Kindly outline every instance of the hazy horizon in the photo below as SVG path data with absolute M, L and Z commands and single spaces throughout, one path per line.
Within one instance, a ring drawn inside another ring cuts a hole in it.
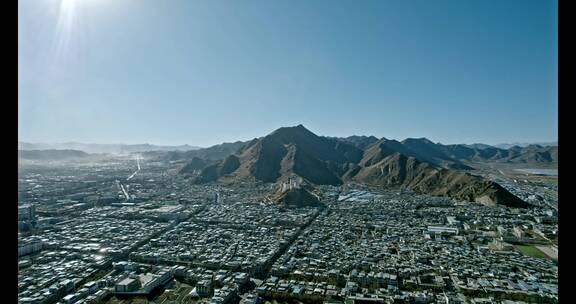
M 218 2 L 211 1 L 85 0 L 18 0 L 18 139 L 25 142 L 64 142 L 210 146 L 224 142 L 244 141 L 265 135 L 279 127 L 301 124 L 320 136 L 370 135 L 395 139 L 426 137 L 434 142 L 495 145 L 504 143 L 557 141 L 557 1 L 470 1 L 240 1 Z
M 146 145 L 146 144 L 158 146 L 188 146 L 200 148 L 205 148 L 224 143 L 230 143 L 240 141 L 244 142 L 249 141 L 255 138 L 259 138 L 267 135 L 277 129 L 277 128 L 267 133 L 255 137 L 232 140 L 224 140 L 208 146 L 203 146 L 192 143 L 183 143 L 159 144 L 152 142 L 96 142 L 74 141 L 37 142 L 19 140 L 19 143 L 38 144 L 45 144 L 47 145 L 64 144 L 111 145 Z M 466 144 L 470 145 L 475 144 L 485 144 L 495 146 L 509 144 L 528 144 L 557 143 L 557 140 L 545 141 L 517 142 L 519 141 L 511 142 L 488 143 L 482 142 L 444 142 L 438 141 L 432 138 L 424 137 L 435 143 L 440 143 L 445 145 L 454 144 Z M 414 136 L 403 138 L 393 138 L 385 136 L 380 136 L 372 134 L 354 134 L 335 136 L 320 134 L 317 133 L 313 130 L 311 130 L 304 125 L 309 130 L 319 136 L 330 137 L 338 137 L 342 138 L 352 136 L 373 136 L 381 139 L 382 137 L 393 140 L 401 141 L 408 138 L 421 138 L 424 136 Z M 295 127 L 293 126 L 282 126 L 285 127 Z

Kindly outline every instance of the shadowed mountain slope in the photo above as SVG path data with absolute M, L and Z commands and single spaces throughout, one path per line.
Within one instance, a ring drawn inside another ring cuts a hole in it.
M 420 193 L 450 197 L 461 200 L 474 201 L 489 205 L 502 204 L 515 207 L 525 207 L 526 203 L 495 183 L 459 170 L 447 169 L 451 167 L 467 167 L 450 158 L 449 154 L 473 155 L 467 150 L 459 152 L 460 147 L 449 147 L 433 143 L 425 139 L 408 139 L 402 142 L 384 139 L 374 141 L 365 138 L 365 143 L 372 141 L 363 150 L 343 140 L 317 136 L 301 125 L 293 127 L 286 127 L 278 129 L 270 134 L 247 143 L 234 154 L 212 165 L 205 167 L 195 181 L 199 182 L 222 181 L 259 181 L 273 183 L 285 182 L 295 177 L 301 177 L 305 184 L 328 185 L 339 185 L 348 181 L 393 188 L 406 187 Z M 286 196 L 299 201 L 309 196 L 302 190 L 295 190 Z M 430 163 L 422 159 L 431 159 Z

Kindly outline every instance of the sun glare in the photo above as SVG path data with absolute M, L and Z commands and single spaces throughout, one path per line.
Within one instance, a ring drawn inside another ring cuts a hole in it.
M 55 36 L 55 54 L 59 62 L 62 60 L 67 61 L 71 59 L 70 56 L 73 56 L 78 50 L 81 37 L 81 33 L 80 18 L 79 14 L 81 1 L 75 0 L 60 0 L 59 6 L 59 11 Z

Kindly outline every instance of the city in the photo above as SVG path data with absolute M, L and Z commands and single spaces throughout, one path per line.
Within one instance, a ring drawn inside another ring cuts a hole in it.
M 322 205 L 318 207 L 287 208 L 266 199 L 272 185 L 263 183 L 219 184 L 194 185 L 178 174 L 166 173 L 173 164 L 152 159 L 148 161 L 132 156 L 111 158 L 98 163 L 68 163 L 46 166 L 21 166 L 19 197 L 19 303 L 119 303 L 144 298 L 161 303 L 160 299 L 177 299 L 179 303 L 257 303 L 265 301 L 299 301 L 305 303 L 397 303 L 488 303 L 481 301 L 498 300 L 556 303 L 557 299 L 557 243 L 558 231 L 557 210 L 542 202 L 537 207 L 523 210 L 500 206 L 494 207 L 417 194 L 408 190 L 387 190 L 356 184 L 339 186 L 318 186 L 322 193 Z M 521 195 L 534 196 L 538 187 L 516 186 L 512 180 L 507 186 Z M 557 205 L 557 198 L 541 194 L 545 202 Z
M 494 0 L 471 1 L 339 0 L 147 0 L 18 0 L 18 75 L 17 304 L 498 304 L 559 303 L 558 0 L 540 1 Z M 561 288 L 567 303 L 570 291 Z

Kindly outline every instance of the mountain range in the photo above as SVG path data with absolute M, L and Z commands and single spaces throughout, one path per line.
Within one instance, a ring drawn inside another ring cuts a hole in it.
M 143 155 L 151 157 L 158 157 L 168 161 L 176 161 L 189 160 L 195 158 L 195 157 L 210 161 L 221 160 L 229 155 L 234 153 L 244 146 L 250 142 L 237 141 L 230 143 L 224 143 L 206 148 L 199 149 L 186 151 L 152 151 L 144 152 Z
M 19 159 L 24 160 L 28 160 L 51 161 L 60 160 L 83 159 L 92 155 L 82 151 L 74 150 L 19 150 L 18 155 Z
M 558 142 L 540 142 L 536 143 L 505 143 L 494 145 L 493 146 L 497 148 L 506 149 L 508 149 L 515 146 L 522 147 L 526 147 L 532 145 L 536 145 L 545 147 L 549 146 L 552 147 L 556 147 L 558 146 Z
M 407 188 L 419 193 L 449 197 L 459 200 L 478 202 L 488 205 L 502 204 L 513 207 L 527 207 L 526 203 L 496 183 L 465 171 L 473 169 L 464 163 L 469 160 L 486 159 L 498 159 L 515 160 L 521 155 L 520 151 L 510 151 L 494 148 L 494 151 L 459 145 L 443 145 L 434 143 L 424 138 L 410 138 L 400 142 L 371 136 L 354 136 L 346 138 L 334 138 L 318 136 L 301 125 L 293 127 L 283 127 L 263 137 L 239 144 L 240 148 L 221 159 L 206 161 L 197 156 L 181 169 L 181 174 L 190 175 L 196 183 L 214 182 L 256 181 L 272 183 L 284 183 L 296 177 L 304 180 L 305 184 L 320 185 L 341 185 L 345 183 L 355 182 L 390 188 Z M 541 161 L 557 159 L 557 152 L 541 151 L 542 147 L 530 147 L 531 155 L 524 157 Z M 293 191 L 294 195 L 299 195 L 304 193 Z
M 506 149 L 483 144 L 460 144 L 444 145 L 425 138 L 410 138 L 400 141 L 372 136 L 326 137 L 314 134 L 302 125 L 280 128 L 265 136 L 247 141 L 225 143 L 207 148 L 200 148 L 186 145 L 182 146 L 129 145 L 68 143 L 60 144 L 34 144 L 19 142 L 19 158 L 26 160 L 53 160 L 86 158 L 94 153 L 140 153 L 146 157 L 157 158 L 170 162 L 181 163 L 179 173 L 190 178 L 196 183 L 250 181 L 282 184 L 297 179 L 303 181 L 302 186 L 273 194 L 273 200 L 289 205 L 313 205 L 318 202 L 313 192 L 313 185 L 341 185 L 347 183 L 358 183 L 387 188 L 407 188 L 416 192 L 493 205 L 500 204 L 513 207 L 527 207 L 526 203 L 495 183 L 474 174 L 474 164 L 492 162 L 526 164 L 546 163 L 558 164 L 558 145 L 516 145 Z
M 445 145 L 433 142 L 425 138 L 410 138 L 400 141 L 372 136 L 354 136 L 342 138 L 334 137 L 323 137 L 330 141 L 341 142 L 355 147 L 363 151 L 370 147 L 372 153 L 378 150 L 384 150 L 396 152 L 449 169 L 471 170 L 474 163 L 484 163 L 488 162 L 526 164 L 545 163 L 558 163 L 558 146 L 529 145 L 524 147 L 514 146 L 508 149 L 503 149 L 483 144 L 461 144 Z M 144 152 L 144 155 L 162 158 L 163 160 L 188 162 L 189 164 L 183 171 L 201 170 L 205 165 L 212 164 L 237 152 L 244 147 L 249 146 L 258 140 L 257 138 L 250 141 L 239 141 L 231 143 L 225 143 L 207 148 L 188 151 L 156 151 Z
M 543 146 L 534 144 L 522 147 L 518 146 L 513 146 L 508 149 L 504 149 L 482 144 L 476 144 L 470 145 L 460 144 L 444 145 L 439 143 L 435 143 L 425 138 L 409 138 L 402 141 L 390 140 L 383 138 L 379 140 L 374 137 L 366 137 L 353 136 L 345 138 L 339 138 L 339 140 L 352 144 L 359 148 L 364 149 L 372 145 L 377 145 L 381 149 L 399 152 L 405 155 L 414 157 L 418 159 L 448 168 L 457 169 L 472 169 L 465 163 L 484 162 L 523 163 L 554 163 L 558 162 L 558 146 Z
M 187 145 L 173 146 L 160 146 L 149 144 L 89 144 L 73 142 L 61 143 L 32 143 L 22 142 L 18 141 L 18 150 L 76 150 L 88 153 L 97 153 L 120 154 L 139 152 L 156 151 L 184 151 L 200 149 L 200 147 Z

